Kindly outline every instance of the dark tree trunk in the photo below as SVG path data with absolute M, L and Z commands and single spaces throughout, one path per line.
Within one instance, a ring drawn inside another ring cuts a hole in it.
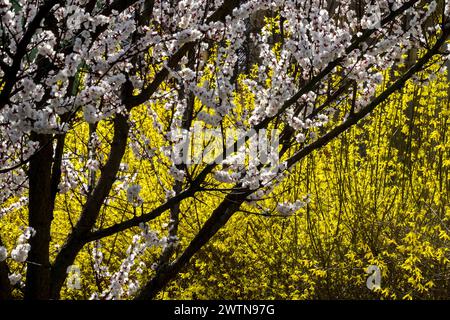
M 12 289 L 8 278 L 9 272 L 8 266 L 6 262 L 7 261 L 4 261 L 0 262 L 0 301 L 3 300 L 7 300 L 12 299 Z M 0 238 L 0 246 L 3 246 L 2 240 Z
M 0 263 L 0 301 L 3 300 L 7 300 L 12 299 L 11 292 L 11 288 L 10 283 L 8 277 L 8 268 L 5 261 L 1 262 Z
M 52 137 L 48 135 L 42 135 L 32 134 L 32 139 L 39 142 L 40 148 L 36 155 L 30 162 L 28 175 L 29 181 L 29 226 L 34 228 L 36 232 L 35 236 L 30 239 L 31 249 L 28 256 L 25 299 L 49 299 L 50 295 L 50 267 L 49 256 L 50 230 L 53 217 L 53 211 L 51 197 L 51 173 L 53 154 Z

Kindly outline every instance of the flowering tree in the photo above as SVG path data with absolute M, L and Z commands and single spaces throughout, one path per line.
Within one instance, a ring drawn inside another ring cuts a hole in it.
M 90 245 L 95 278 L 108 278 L 108 284 L 92 298 L 153 298 L 186 266 L 194 255 L 243 207 L 255 213 L 289 216 L 307 203 L 307 197 L 291 202 L 278 202 L 270 209 L 264 202 L 301 159 L 356 124 L 430 63 L 444 63 L 447 55 L 445 44 L 450 32 L 450 4 L 446 1 L 392 0 L 373 1 L 365 0 L 320 1 L 266 0 L 193 1 L 123 0 L 19 1 L 0 0 L 0 174 L 1 222 L 26 226 L 17 240 L 8 243 L 0 233 L 0 298 L 10 298 L 14 295 L 31 299 L 58 299 L 73 265 Z M 132 232 L 117 272 L 109 271 L 103 263 L 102 241 Z M 248 144 L 262 137 L 261 133 L 278 132 L 279 144 L 271 147 L 265 160 L 245 157 Z M 190 239 L 179 239 L 178 226 L 198 206 L 209 212 L 206 220 Z M 199 140 L 192 136 L 199 124 L 213 134 Z M 241 132 L 230 142 L 222 135 L 230 127 Z M 219 140 L 220 152 L 210 152 L 213 141 L 217 132 L 223 133 Z M 26 219 L 14 220 L 14 214 L 27 206 Z M 204 158 L 191 160 L 193 143 Z M 133 268 L 139 269 L 140 281 L 128 277 Z M 157 220 L 168 221 L 159 231 L 156 225 Z M 394 71 L 388 82 L 384 77 L 387 71 Z M 206 204 L 205 194 L 216 199 Z M 213 161 L 204 161 L 208 154 Z

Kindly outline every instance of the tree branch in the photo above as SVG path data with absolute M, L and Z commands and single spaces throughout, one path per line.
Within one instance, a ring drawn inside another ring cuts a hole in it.
M 141 290 L 136 297 L 136 300 L 152 299 L 162 289 L 175 277 L 190 260 L 196 252 L 198 252 L 228 221 L 231 217 L 240 207 L 245 200 L 245 198 L 253 192 L 246 189 L 244 190 L 240 185 L 236 185 L 233 191 L 231 191 L 213 212 L 209 219 L 205 223 L 201 229 L 188 246 L 180 257 L 173 263 L 166 267 L 159 269 L 156 274 Z
M 39 27 L 41 23 L 50 12 L 53 7 L 62 1 L 47 0 L 40 6 L 39 10 L 36 15 L 30 23 L 22 38 L 17 45 L 16 53 L 13 58 L 13 62 L 11 66 L 4 70 L 3 86 L 0 93 L 0 111 L 9 101 L 9 96 L 13 87 L 16 82 L 17 78 L 17 74 L 19 70 L 21 65 L 22 59 L 27 53 L 27 48 L 33 36 Z
M 206 177 L 215 168 L 215 163 L 206 165 L 203 169 L 192 182 L 190 187 L 186 191 L 181 193 L 164 204 L 148 213 L 117 224 L 108 228 L 91 233 L 86 238 L 87 242 L 100 239 L 104 237 L 109 236 L 117 232 L 123 231 L 129 228 L 137 226 L 141 223 L 150 221 L 156 218 L 170 208 L 171 200 L 180 201 L 195 194 L 199 189 L 199 187 Z M 265 128 L 269 123 L 281 113 L 296 102 L 303 94 L 309 92 L 335 68 L 344 58 L 340 57 L 329 63 L 327 67 L 312 79 L 304 86 L 292 97 L 284 103 L 278 114 L 270 118 L 267 118 L 255 127 L 254 133 L 258 130 Z M 419 0 L 411 0 L 396 10 L 392 12 L 381 21 L 383 25 L 393 21 L 396 17 L 415 4 Z M 346 50 L 347 53 L 351 52 L 356 49 L 359 45 L 368 39 L 376 30 L 372 29 L 366 31 L 360 37 L 356 38 Z M 245 142 L 240 138 L 231 148 L 236 151 L 236 146 Z M 136 96 L 132 99 L 143 99 L 142 102 L 144 102 L 145 98 L 140 98 Z M 181 59 L 185 52 L 181 53 L 177 51 L 182 55 L 178 58 Z M 129 102 L 134 105 L 135 100 Z M 187 48 L 179 50 L 189 50 Z M 165 68 L 159 72 L 164 72 Z M 174 61 L 178 59 L 173 57 Z M 151 95 L 154 91 L 148 94 Z M 232 154 L 227 152 L 226 154 Z
M 73 262 L 76 256 L 85 243 L 84 239 L 94 225 L 98 216 L 100 209 L 109 193 L 114 182 L 122 159 L 126 149 L 129 127 L 128 121 L 127 117 L 117 113 L 114 122 L 114 135 L 108 160 L 103 168 L 98 182 L 93 192 L 87 201 L 82 211 L 80 218 L 71 234 L 66 241 L 56 258 L 52 267 L 52 284 L 51 289 L 53 298 L 58 298 L 59 293 L 66 276 L 66 270 Z
M 141 290 L 136 297 L 137 300 L 152 299 L 173 279 L 199 250 L 222 228 L 235 212 L 237 212 L 242 204 L 248 196 L 254 192 L 246 189 L 242 189 L 238 183 L 233 189 L 218 206 L 179 258 L 172 264 L 167 267 L 160 270 Z M 405 83 L 409 79 L 425 65 L 435 54 L 439 52 L 439 48 L 444 44 L 450 33 L 450 25 L 443 26 L 443 34 L 436 42 L 432 49 L 428 51 L 425 55 L 398 80 L 370 103 L 367 107 L 320 139 L 304 148 L 288 160 L 288 167 L 292 166 L 311 153 L 325 145 L 340 134 L 348 129 L 372 111 L 389 97 L 394 92 L 402 88 Z
M 392 94 L 403 87 L 408 80 L 416 73 L 422 70 L 426 63 L 430 61 L 433 56 L 436 55 L 449 36 L 450 32 L 450 25 L 446 24 L 443 28 L 443 34 L 438 39 L 432 48 L 426 52 L 426 54 L 421 58 L 405 73 L 396 81 L 359 112 L 354 114 L 348 118 L 345 122 L 335 128 L 314 142 L 302 149 L 287 160 L 288 167 L 295 165 L 298 161 L 315 150 L 325 145 L 330 141 L 354 125 L 371 112 L 379 105 L 382 103 Z
M 159 87 L 164 80 L 165 80 L 169 73 L 168 69 L 164 66 L 155 76 L 151 84 L 142 90 L 142 92 L 136 96 L 129 97 L 128 103 L 133 106 L 137 106 L 147 101 Z M 238 7 L 240 0 L 228 0 L 224 1 L 223 5 L 216 10 L 206 21 L 206 23 L 217 21 L 223 21 L 227 15 L 231 14 L 234 8 Z M 181 46 L 173 56 L 169 58 L 167 63 L 168 67 L 172 69 L 176 67 L 180 61 L 188 52 L 194 48 L 196 42 L 190 42 Z

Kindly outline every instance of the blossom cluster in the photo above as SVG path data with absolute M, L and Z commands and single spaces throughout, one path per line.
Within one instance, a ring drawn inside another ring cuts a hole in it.
M 21 234 L 17 240 L 17 244 L 11 251 L 10 256 L 6 247 L 0 245 L 0 262 L 5 261 L 8 257 L 8 255 L 15 261 L 21 264 L 27 262 L 28 254 L 31 248 L 29 241 L 37 232 L 31 227 L 26 227 Z M 22 274 L 18 272 L 13 273 L 8 275 L 10 282 L 12 286 L 21 285 Z
M 116 272 L 110 272 L 107 266 L 103 262 L 103 255 L 100 242 L 96 242 L 92 250 L 92 255 L 93 265 L 96 276 L 100 279 L 108 279 L 108 287 L 104 289 L 102 293 L 96 293 L 91 296 L 91 299 L 97 299 L 101 298 L 111 300 L 120 299 L 126 296 L 133 296 L 139 288 L 139 281 L 133 273 L 141 274 L 146 266 L 142 258 L 146 250 L 153 247 L 165 246 L 169 243 L 165 237 L 160 238 L 157 232 L 151 229 L 145 224 L 140 224 L 141 233 L 133 236 L 131 243 L 126 252 L 126 256 Z
M 0 77 L 6 79 L 14 63 L 20 64 L 9 94 L 0 107 L 0 129 L 2 137 L 8 137 L 1 147 L 10 160 L 16 158 L 15 153 L 20 152 L 20 158 L 25 158 L 36 149 L 28 137 L 30 132 L 61 134 L 70 130 L 71 119 L 80 110 L 85 121 L 92 124 L 125 111 L 123 88 L 131 84 L 135 95 L 144 92 L 151 80 L 144 74 L 156 65 L 167 69 L 176 82 L 174 91 L 184 90 L 193 93 L 206 109 L 197 114 L 198 119 L 216 127 L 235 110 L 236 67 L 239 62 L 239 51 L 251 41 L 258 65 L 256 75 L 247 77 L 243 83 L 255 96 L 254 109 L 238 122 L 248 124 L 247 129 L 281 113 L 285 121 L 297 132 L 297 141 L 302 142 L 310 136 L 303 131 L 325 124 L 333 110 L 327 109 L 314 117 L 309 117 L 321 97 L 331 89 L 326 77 L 317 86 L 300 96 L 296 105 L 285 107 L 285 103 L 306 83 L 331 63 L 339 59 L 340 74 L 357 82 L 355 112 L 364 107 L 370 100 L 383 77 L 381 72 L 401 59 L 408 50 L 427 45 L 422 24 L 436 9 L 436 2 L 432 1 L 426 6 L 420 6 L 419 0 L 401 15 L 408 15 L 409 22 L 406 29 L 401 19 L 382 20 L 409 2 L 405 0 L 368 1 L 363 16 L 358 16 L 351 0 L 340 1 L 338 8 L 330 9 L 317 0 L 308 2 L 289 0 L 247 0 L 236 7 L 222 20 L 205 19 L 226 2 L 219 1 L 180 1 L 174 4 L 159 0 L 155 1 L 149 23 L 145 24 L 139 16 L 145 6 L 145 1 L 134 1 L 119 12 L 100 5 L 88 8 L 86 1 L 72 0 L 63 5 L 56 2 L 50 11 L 52 18 L 43 19 L 25 48 L 17 47 L 17 39 L 24 38 L 27 27 L 40 9 L 38 1 L 16 1 L 21 10 L 15 10 L 12 1 L 3 0 L 0 7 L 2 12 L 1 44 L 2 49 Z M 187 57 L 182 58 L 176 68 L 169 65 L 168 59 L 185 44 L 198 42 L 198 63 L 189 63 Z M 168 99 L 174 112 L 171 130 L 180 128 L 187 103 L 185 94 L 178 94 Z M 259 12 L 278 12 L 280 26 L 273 21 L 258 30 L 250 30 L 246 21 Z M 373 30 L 372 36 L 353 45 L 367 30 Z M 98 163 L 92 159 L 88 165 L 91 170 L 98 170 Z M 156 91 L 150 101 L 157 101 L 158 94 L 167 94 L 166 90 Z M 283 42 L 275 43 L 276 33 L 282 33 Z M 299 72 L 290 72 L 294 62 Z M 304 105 L 304 112 L 299 113 L 298 105 Z M 19 146 L 16 142 L 24 139 L 26 143 Z M 381 41 L 369 41 L 382 35 Z M 204 59 L 213 51 L 213 59 Z
M 56 141 L 79 128 L 95 128 L 99 123 L 109 125 L 111 120 L 124 116 L 130 129 L 126 137 L 129 148 L 137 160 L 156 162 L 169 179 L 157 177 L 163 191 L 159 198 L 168 201 L 176 195 L 200 170 L 190 168 L 183 160 L 184 133 L 194 131 L 197 120 L 213 130 L 222 130 L 224 126 L 235 127 L 248 133 L 261 129 L 280 128 L 292 135 L 294 148 L 302 148 L 318 139 L 328 128 L 331 119 L 342 121 L 363 110 L 374 99 L 388 69 L 403 63 L 410 53 L 427 49 L 441 31 L 442 24 L 426 24 L 438 9 L 437 1 L 401 0 L 359 1 L 364 10 L 356 10 L 354 0 L 327 1 L 319 0 L 248 0 L 244 1 L 210 0 L 152 1 L 151 13 L 147 11 L 149 1 L 94 1 L 78 0 L 54 1 L 0 0 L 0 171 L 0 203 L 8 203 L 0 211 L 0 218 L 26 204 L 28 161 L 45 146 L 35 137 L 46 137 L 56 153 Z M 204 179 L 212 184 L 233 183 L 254 192 L 247 200 L 259 201 L 281 181 L 289 167 L 277 157 L 280 150 L 276 145 L 268 154 L 270 166 L 244 159 L 241 150 L 228 154 L 209 172 L 214 179 Z M 61 174 L 56 191 L 61 194 L 89 196 L 105 164 L 103 151 L 116 142 L 106 135 L 102 137 L 93 132 L 83 147 L 89 152 L 80 155 L 78 148 L 63 148 L 60 166 Z M 98 297 L 115 299 L 135 293 L 140 285 L 129 274 L 147 247 L 171 246 L 179 240 L 173 235 L 163 238 L 142 225 L 142 233 L 134 237 L 118 272 L 112 274 L 104 267 L 100 245 L 93 250 L 94 266 L 98 275 L 110 278 L 110 285 Z M 122 196 L 125 203 L 137 207 L 144 204 L 137 172 L 128 173 L 128 165 L 122 162 L 110 189 Z M 27 229 L 9 255 L 6 247 L 0 247 L 0 261 L 10 258 L 22 264 L 27 261 L 33 229 Z M 291 215 L 307 204 L 304 199 L 278 205 L 276 211 L 285 216 Z M 151 135 L 141 131 L 140 124 L 132 112 L 140 107 L 153 123 Z M 11 274 L 12 284 L 20 283 L 20 274 Z M 448 0 L 443 11 L 448 17 L 450 10 Z M 327 100 L 336 93 L 342 93 L 329 104 Z

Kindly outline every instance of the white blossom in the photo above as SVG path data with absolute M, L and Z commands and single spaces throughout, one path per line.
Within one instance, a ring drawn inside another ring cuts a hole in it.
M 107 164 L 109 147 L 117 142 L 113 136 L 117 129 L 127 141 L 125 155 L 129 149 L 142 165 L 137 169 L 123 159 L 118 160 L 112 189 L 105 192 L 105 203 L 124 197 L 135 209 L 143 204 L 140 172 L 133 171 L 144 167 L 156 181 L 154 193 L 161 192 L 148 203 L 166 202 L 181 193 L 175 184 L 186 186 L 201 168 L 178 166 L 183 162 L 186 133 L 195 131 L 191 123 L 200 122 L 208 128 L 237 127 L 248 132 L 256 128 L 276 126 L 292 130 L 293 145 L 300 149 L 317 140 L 331 127 L 330 119 L 345 121 L 369 105 L 383 84 L 385 72 L 402 63 L 410 51 L 425 52 L 444 30 L 443 24 L 425 27 L 434 15 L 447 19 L 450 14 L 449 2 L 437 15 L 437 1 L 426 1 L 405 11 L 395 11 L 409 3 L 405 0 L 361 1 L 365 11 L 360 15 L 355 9 L 353 0 L 341 0 L 334 10 L 329 1 L 255 0 L 238 1 L 208 0 L 154 1 L 150 20 L 143 23 L 141 14 L 147 1 L 124 1 L 110 13 L 103 0 L 89 9 L 93 1 L 71 0 L 62 5 L 58 2 L 46 1 L 52 8 L 35 31 L 30 29 L 44 1 L 0 0 L 0 16 L 2 27 L 0 33 L 2 52 L 0 56 L 1 99 L 0 104 L 0 168 L 16 168 L 0 176 L 0 201 L 6 205 L 0 209 L 0 219 L 26 205 L 28 189 L 26 164 L 42 146 L 33 136 L 43 134 L 56 138 L 68 132 L 67 139 L 83 139 L 81 132 L 99 126 L 104 132 L 92 135 L 88 141 L 76 141 L 64 146 L 61 161 L 61 178 L 56 191 L 69 202 L 89 203 L 88 185 L 100 178 L 101 164 Z M 245 153 L 238 149 L 219 164 L 212 165 L 200 185 L 231 183 L 254 192 L 246 200 L 257 202 L 287 175 L 288 166 L 273 154 L 269 155 L 270 165 L 260 165 L 251 159 L 246 162 Z M 142 225 L 141 233 L 133 237 L 118 271 L 110 271 L 105 267 L 100 243 L 92 251 L 96 273 L 109 281 L 106 290 L 91 297 L 117 299 L 135 294 L 140 284 L 129 275 L 146 248 L 157 246 L 167 248 L 180 242 L 174 234 L 162 235 Z M 20 263 L 27 261 L 34 229 L 26 228 L 10 253 L 11 258 Z M 278 203 L 275 210 L 284 217 L 295 214 L 308 203 L 306 198 Z M 322 104 L 337 90 L 336 81 L 342 78 L 354 84 L 334 102 L 320 110 Z M 276 24 L 263 20 L 259 30 L 250 30 L 247 21 L 264 12 L 276 13 Z M 127 119 L 128 133 L 115 125 L 119 116 Z M 141 132 L 143 118 L 149 119 L 152 132 Z M 346 110 L 346 98 L 355 96 L 352 111 Z M 21 281 L 20 274 L 11 274 L 10 279 L 15 285 Z M 9 255 L 5 247 L 0 247 L 0 262 Z M 216 10 L 221 13 L 228 10 L 227 14 L 217 19 Z M 89 155 L 82 155 L 86 143 Z M 446 52 L 439 60 L 449 59 Z M 244 51 L 251 51 L 248 56 L 242 57 Z M 384 18 L 397 15 L 393 20 Z M 204 152 L 206 143 L 199 148 Z M 7 70 L 15 74 L 6 76 Z
M 3 246 L 0 246 L 0 262 L 5 261 L 8 255 L 7 249 Z
M 22 278 L 22 275 L 18 273 L 13 273 L 14 274 L 10 274 L 8 277 L 11 285 L 14 286 L 20 283 Z
M 36 233 L 36 232 L 32 227 L 28 227 L 24 229 L 23 233 L 19 236 L 16 247 L 11 251 L 11 258 L 16 261 L 22 263 L 26 261 L 28 257 L 28 254 L 31 248 L 30 244 L 28 242 Z
M 143 200 L 139 197 L 139 194 L 142 188 L 140 185 L 132 185 L 128 187 L 127 192 L 127 198 L 129 202 L 134 204 L 138 203 Z
M 28 256 L 28 252 L 30 251 L 31 247 L 28 243 L 24 244 L 20 244 L 15 247 L 11 252 L 11 258 L 18 262 L 20 262 L 22 263 L 26 261 Z

